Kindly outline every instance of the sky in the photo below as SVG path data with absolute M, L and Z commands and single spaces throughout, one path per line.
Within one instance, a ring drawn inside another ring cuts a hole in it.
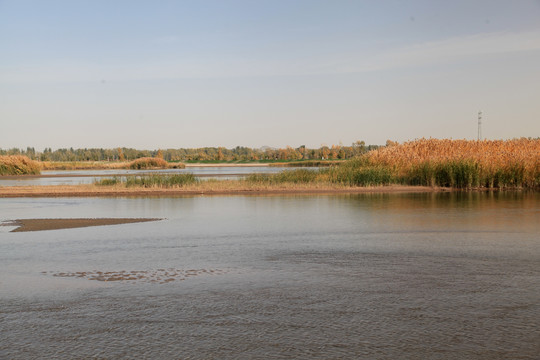
M 379 0 L 196 0 L 185 1 L 145 0 L 0 0 L 0 148 L 105 148 L 130 147 L 139 149 L 184 148 L 215 146 L 282 147 L 348 145 L 360 139 L 368 144 L 383 144 L 388 140 L 402 142 L 419 138 L 477 139 L 478 112 L 482 110 L 482 137 L 490 140 L 540 136 L 540 0 Z

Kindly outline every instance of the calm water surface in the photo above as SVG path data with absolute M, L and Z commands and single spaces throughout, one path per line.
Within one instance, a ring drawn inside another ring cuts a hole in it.
M 19 218 L 136 217 L 164 218 L 158 222 L 38 232 L 8 233 L 9 228 L 0 226 L 0 358 L 13 359 L 52 358 L 166 358 L 221 359 L 354 358 L 377 359 L 538 359 L 540 349 L 540 194 L 512 192 L 508 193 L 370 194 L 347 196 L 314 196 L 131 198 L 101 199 L 0 199 L 0 221 Z M 111 281 L 123 276 L 132 280 Z
M 206 178 L 218 178 L 220 179 L 229 178 L 233 179 L 255 173 L 262 173 L 269 174 L 294 169 L 290 167 L 255 166 L 245 167 L 239 166 L 221 167 L 218 166 L 214 167 L 190 167 L 183 169 L 143 170 L 127 170 L 123 169 L 105 170 L 71 170 L 49 171 L 42 171 L 42 175 L 58 175 L 54 177 L 31 178 L 33 177 L 22 177 L 15 179 L 2 179 L 0 176 L 0 186 L 37 186 L 60 185 L 69 185 L 90 184 L 109 175 L 133 175 L 156 174 L 180 174 L 191 173 L 199 177 Z M 304 169 L 316 170 L 319 168 L 305 167 Z

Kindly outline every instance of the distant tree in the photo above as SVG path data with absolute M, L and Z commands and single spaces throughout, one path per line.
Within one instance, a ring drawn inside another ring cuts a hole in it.
M 336 159 L 338 157 L 339 147 L 335 145 L 332 145 L 330 153 L 330 158 L 332 159 Z
M 125 161 L 125 158 L 122 148 L 119 148 L 117 149 L 118 153 L 118 157 L 120 161 Z
M 320 149 L 320 154 L 323 160 L 324 159 L 328 159 L 330 154 L 330 148 L 329 150 L 328 146 L 322 145 Z

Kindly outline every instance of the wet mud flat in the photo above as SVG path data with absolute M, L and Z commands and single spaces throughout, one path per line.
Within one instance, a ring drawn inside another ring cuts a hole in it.
M 2 223 L 1 226 L 19 226 L 16 228 L 10 232 L 21 232 L 36 231 L 53 230 L 99 226 L 146 222 L 163 220 L 159 218 L 66 218 L 62 219 L 19 219 Z

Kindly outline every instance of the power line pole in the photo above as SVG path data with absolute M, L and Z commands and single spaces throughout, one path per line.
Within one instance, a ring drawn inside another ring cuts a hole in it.
M 479 111 L 478 114 L 478 141 L 482 140 L 482 134 L 481 130 L 482 120 L 482 111 Z

